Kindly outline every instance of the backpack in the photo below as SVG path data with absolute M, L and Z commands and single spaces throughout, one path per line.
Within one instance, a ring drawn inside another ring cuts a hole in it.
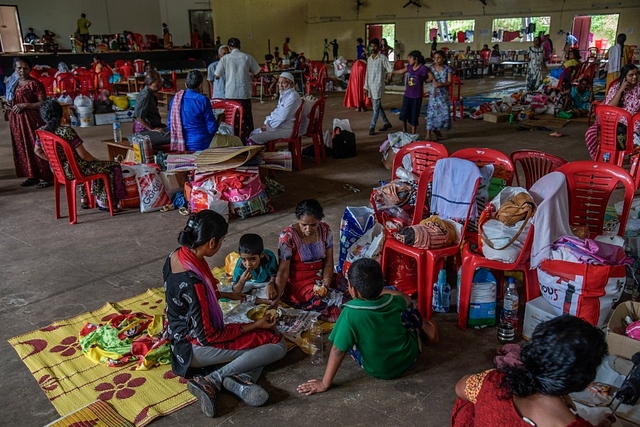
M 333 157 L 337 159 L 355 157 L 356 155 L 356 139 L 354 133 L 336 128 L 335 135 L 332 140 L 332 153 Z

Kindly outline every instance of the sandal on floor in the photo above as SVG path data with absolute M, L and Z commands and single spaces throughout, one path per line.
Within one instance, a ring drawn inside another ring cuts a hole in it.
M 85 210 L 90 208 L 88 201 L 84 199 L 81 200 L 81 206 L 80 204 L 81 209 Z
M 423 324 L 431 326 L 433 330 L 433 337 L 429 338 L 428 334 L 425 333 L 426 339 L 428 343 L 434 344 L 438 342 L 439 342 L 439 330 L 437 325 L 433 319 L 426 319 L 428 320 L 424 320 Z
M 39 181 L 35 186 L 35 188 L 40 189 L 47 188 L 51 186 L 52 185 L 50 182 L 44 181 Z
M 258 385 L 237 375 L 224 377 L 223 383 L 223 387 L 227 390 L 241 399 L 245 404 L 256 407 L 264 405 L 267 401 L 269 397 L 268 392 Z
M 33 186 L 39 183 L 39 180 L 35 178 L 29 178 L 24 181 L 20 183 L 21 188 L 22 187 L 26 187 Z
M 195 377 L 187 382 L 187 390 L 193 395 L 198 398 L 201 409 L 206 416 L 213 418 L 215 414 L 215 403 L 216 389 L 208 380 L 203 377 Z

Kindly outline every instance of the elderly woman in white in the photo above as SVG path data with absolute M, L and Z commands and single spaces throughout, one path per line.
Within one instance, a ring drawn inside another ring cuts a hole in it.
M 289 137 L 294 125 L 296 113 L 303 101 L 295 89 L 294 76 L 288 72 L 283 72 L 280 76 L 278 80 L 279 97 L 277 105 L 273 112 L 266 117 L 264 123 L 261 128 L 253 131 L 247 141 L 246 145 L 263 145 L 272 140 Z

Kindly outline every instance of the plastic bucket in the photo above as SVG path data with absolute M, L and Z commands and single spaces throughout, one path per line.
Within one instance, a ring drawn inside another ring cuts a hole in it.
M 128 97 L 123 95 L 119 95 L 117 96 L 113 95 L 108 98 L 113 101 L 114 105 L 122 110 L 125 110 L 129 108 L 129 104 Z
M 134 108 L 136 103 L 136 102 L 139 92 L 133 92 L 131 93 L 127 93 L 127 97 L 129 102 L 129 108 Z
M 88 127 L 93 125 L 93 108 L 91 107 L 76 107 L 79 116 L 80 124 L 81 127 Z

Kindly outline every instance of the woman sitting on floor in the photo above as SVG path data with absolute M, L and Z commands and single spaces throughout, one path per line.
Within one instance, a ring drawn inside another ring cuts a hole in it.
M 204 414 L 212 418 L 215 414 L 215 394 L 223 388 L 237 396 L 250 406 L 260 406 L 267 402 L 269 396 L 266 390 L 255 384 L 265 366 L 284 357 L 287 351 L 285 340 L 273 331 L 276 321 L 267 315 L 252 323 L 233 323 L 225 324 L 222 311 L 218 302 L 221 297 L 240 300 L 245 296 L 239 293 L 222 293 L 218 291 L 218 282 L 213 276 L 205 258 L 215 255 L 221 247 L 228 230 L 228 224 L 220 214 L 210 210 L 204 210 L 190 216 L 185 227 L 178 237 L 181 247 L 170 254 L 164 265 L 163 274 L 166 299 L 166 313 L 171 344 L 172 370 L 176 375 L 187 378 L 189 368 L 215 368 L 207 376 L 194 376 L 187 384 L 187 390 L 199 399 L 200 406 Z
M 619 81 L 611 84 L 606 96 L 605 100 L 602 105 L 617 106 L 629 112 L 632 116 L 640 112 L 640 84 L 638 84 L 638 68 L 633 64 L 628 64 L 621 68 Z M 589 127 L 585 134 L 585 141 L 590 155 L 593 160 L 597 158 L 599 149 L 598 124 L 596 119 L 596 123 Z M 640 121 L 636 121 L 634 131 L 634 141 L 626 141 L 635 145 L 640 145 Z M 622 118 L 621 123 L 624 127 L 618 125 L 618 132 L 621 134 L 626 134 L 626 119 Z
M 593 425 L 573 413 L 564 397 L 570 393 L 583 390 L 595 379 L 597 369 L 607 352 L 607 346 L 604 335 L 600 330 L 585 321 L 573 316 L 565 315 L 540 324 L 536 328 L 530 341 L 524 344 L 520 352 L 520 361 L 478 374 L 465 376 L 456 385 L 457 400 L 452 410 L 451 427 L 473 426 L 477 427 L 502 425 L 515 427 L 522 426 L 555 427 L 559 426 L 586 427 Z M 605 419 L 599 426 L 611 426 L 610 421 Z
M 280 261 L 278 272 L 276 278 L 276 294 L 267 296 L 278 304 L 280 299 L 299 307 L 321 311 L 325 308 L 322 303 L 321 296 L 325 295 L 333 280 L 334 265 L 333 260 L 333 237 L 329 225 L 322 221 L 324 214 L 320 203 L 314 199 L 305 199 L 298 203 L 295 212 L 297 222 L 285 228 L 280 235 L 278 248 Z
M 74 159 L 81 173 L 86 176 L 97 174 L 107 174 L 114 211 L 118 211 L 118 201 L 126 197 L 121 167 L 118 162 L 98 160 L 89 153 L 84 146 L 83 142 L 74 129 L 67 125 L 61 125 L 63 114 L 62 106 L 54 99 L 48 99 L 41 105 L 40 112 L 45 124 L 41 129 L 56 135 L 66 141 L 72 148 L 74 152 Z M 109 211 L 107 192 L 102 179 L 91 181 L 91 193 L 97 198 L 98 210 Z M 58 156 L 63 162 L 63 166 L 67 179 L 74 179 L 71 168 L 64 155 L 61 148 L 58 148 Z M 36 139 L 34 152 L 37 156 L 49 162 L 49 160 L 42 147 L 41 141 Z M 90 206 L 84 185 L 79 185 L 82 209 L 86 209 Z

